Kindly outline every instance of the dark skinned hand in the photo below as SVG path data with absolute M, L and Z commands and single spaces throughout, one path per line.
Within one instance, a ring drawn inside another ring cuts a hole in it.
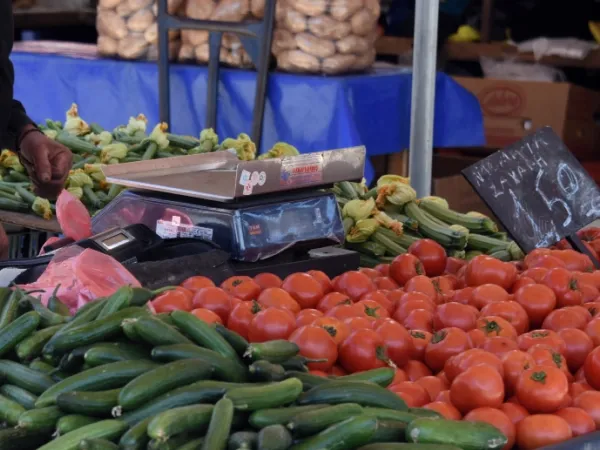
M 64 187 L 65 182 L 72 165 L 72 155 L 70 150 L 61 144 L 49 138 L 41 132 L 30 132 L 21 141 L 19 155 L 21 162 L 26 169 L 33 184 L 36 195 L 45 198 L 53 200 L 58 196 Z M 22 131 L 24 132 L 32 127 L 28 126 Z

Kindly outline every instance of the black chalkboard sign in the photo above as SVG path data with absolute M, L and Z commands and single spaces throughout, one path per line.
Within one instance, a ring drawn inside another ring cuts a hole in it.
M 586 249 L 576 237 L 576 232 L 600 217 L 600 190 L 594 181 L 551 128 L 546 127 L 514 144 L 499 151 L 463 170 L 463 174 L 523 250 L 529 252 L 535 248 L 551 246 L 563 238 L 568 238 L 576 248 L 587 253 Z

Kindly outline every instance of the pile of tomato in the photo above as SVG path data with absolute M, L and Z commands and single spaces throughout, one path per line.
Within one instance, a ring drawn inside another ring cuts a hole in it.
M 303 355 L 312 361 L 308 366 L 312 373 L 322 376 L 347 374 L 386 366 L 396 367 L 396 375 L 389 389 L 403 398 L 409 406 L 431 408 L 447 418 L 489 422 L 506 434 L 509 440 L 506 448 L 534 449 L 594 431 L 600 424 L 600 271 L 595 271 L 589 258 L 572 250 L 550 249 L 534 250 L 522 262 L 508 263 L 486 256 L 479 256 L 468 262 L 447 257 L 443 248 L 433 241 L 425 239 L 414 243 L 408 253 L 398 256 L 391 264 L 348 272 L 331 280 L 322 272 L 294 273 L 283 280 L 266 272 L 255 277 L 232 277 L 217 287 L 209 279 L 199 276 L 188 279 L 180 287 L 159 296 L 151 303 L 157 313 L 180 309 L 188 310 L 207 322 L 223 324 L 252 342 L 286 338 L 298 344 Z

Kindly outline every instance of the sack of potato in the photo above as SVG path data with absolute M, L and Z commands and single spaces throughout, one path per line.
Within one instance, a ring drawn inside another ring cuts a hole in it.
M 375 60 L 375 50 L 374 45 L 378 21 L 380 14 L 380 0 L 278 0 L 278 7 L 281 3 L 281 13 L 277 13 L 272 49 L 280 69 L 293 72 L 336 74 L 361 71 L 370 68 Z
M 99 55 L 111 57 L 117 57 L 130 60 L 138 60 L 143 59 L 156 60 L 158 56 L 157 0 L 98 0 L 96 25 L 98 36 L 97 46 Z M 176 58 L 180 45 L 179 32 L 174 30 L 169 32 L 169 52 L 172 59 Z M 171 14 L 176 14 L 180 12 L 185 0 L 168 0 L 168 9 Z

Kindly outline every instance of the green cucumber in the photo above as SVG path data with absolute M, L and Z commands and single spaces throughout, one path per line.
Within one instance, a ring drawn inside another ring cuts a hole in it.
M 122 345 L 108 346 L 98 345 L 90 348 L 86 351 L 83 358 L 85 363 L 93 367 L 121 361 L 142 360 L 147 360 L 151 354 L 146 349 L 140 346 L 132 345 Z
M 29 410 L 24 412 L 18 419 L 18 424 L 19 428 L 42 432 L 51 432 L 55 430 L 58 419 L 65 415 L 65 413 L 55 406 Z
M 242 358 L 249 344 L 247 340 L 244 337 L 220 324 L 215 324 L 214 327 L 217 332 L 224 338 L 235 351 L 240 358 Z
M 25 361 L 29 361 L 42 355 L 42 351 L 46 343 L 61 329 L 63 325 L 55 325 L 35 332 L 18 343 L 15 349 L 20 360 Z
M 297 415 L 287 424 L 287 428 L 292 432 L 295 438 L 301 438 L 313 435 L 335 424 L 354 416 L 361 415 L 363 408 L 359 405 L 355 403 L 347 403 L 330 406 L 322 409 L 302 413 Z
M 51 387 L 54 383 L 50 376 L 9 360 L 0 360 L 0 375 L 2 375 L 8 383 L 16 385 L 34 394 L 41 394 Z
M 56 370 L 56 368 L 50 364 L 46 362 L 39 359 L 35 359 L 29 364 L 29 368 L 37 372 L 43 373 L 46 374 L 50 374 Z
M 258 343 L 253 343 L 249 345 L 244 355 L 254 361 L 259 360 L 266 360 L 273 363 L 281 363 L 290 359 L 299 353 L 299 348 L 295 343 L 285 340 L 273 340 L 268 342 Z
M 336 380 L 341 381 L 360 381 L 371 382 L 383 387 L 388 387 L 393 380 L 395 373 L 394 369 L 386 367 L 356 373 L 335 378 Z
M 234 404 L 229 398 L 225 397 L 218 401 L 214 406 L 204 441 L 202 446 L 202 450 L 226 450 L 228 439 L 230 433 L 233 420 L 234 410 Z
M 38 399 L 36 403 L 36 407 L 50 406 L 56 403 L 57 396 L 65 392 L 78 391 L 90 391 L 112 389 L 122 387 L 136 377 L 157 367 L 156 364 L 150 361 L 136 360 L 138 361 L 124 361 L 108 364 L 90 369 L 79 373 L 68 378 L 56 384 L 44 392 Z
M 262 409 L 278 407 L 295 402 L 302 392 L 302 382 L 296 378 L 290 378 L 283 381 L 260 386 L 240 387 L 229 390 L 225 396 L 230 399 L 238 410 L 254 411 Z
M 307 366 L 307 359 L 301 355 L 298 355 L 280 363 L 284 368 L 285 370 L 289 371 L 304 372 L 308 372 L 309 370 Z
M 301 395 L 298 401 L 299 405 L 322 403 L 336 404 L 343 403 L 358 403 L 364 406 L 369 406 L 393 409 L 403 411 L 407 410 L 406 403 L 396 394 L 380 386 L 368 382 L 346 381 L 330 381 L 332 382 L 315 387 Z
M 37 432 L 14 427 L 16 428 L 11 428 L 0 430 L 0 449 L 5 450 L 35 450 L 48 441 L 51 437 L 50 434 Z
M 251 379 L 259 381 L 283 381 L 286 377 L 286 373 L 284 368 L 280 365 L 271 363 L 265 360 L 258 360 L 251 364 L 248 369 Z
M 267 426 L 276 424 L 285 425 L 296 416 L 302 413 L 323 409 L 329 406 L 325 404 L 320 404 L 316 405 L 295 406 L 267 409 L 263 409 L 253 412 L 250 416 L 248 420 L 251 426 L 257 429 L 261 429 Z
M 157 346 L 177 344 L 192 344 L 192 341 L 182 334 L 176 328 L 165 323 L 158 318 L 149 316 L 149 317 L 138 318 L 133 324 L 136 334 L 145 342 L 153 346 Z
M 293 441 L 290 432 L 282 425 L 270 425 L 260 430 L 257 437 L 257 450 L 286 450 L 290 448 Z
M 258 433 L 251 431 L 238 431 L 230 435 L 227 446 L 227 450 L 252 450 L 256 447 L 258 439 Z
M 22 315 L 3 328 L 0 329 L 0 357 L 12 350 L 23 340 L 33 332 L 37 328 L 40 323 L 40 315 L 36 312 L 32 311 Z
M 12 294 L 13 290 L 11 288 L 5 287 L 0 287 L 0 313 L 2 312 L 8 300 Z
M 35 408 L 35 401 L 37 400 L 37 396 L 22 388 L 18 386 L 9 384 L 5 384 L 0 387 L 0 394 L 18 403 L 22 406 L 27 410 Z
M 403 442 L 406 440 L 405 436 L 407 424 L 398 421 L 386 420 L 378 420 L 378 425 L 377 429 L 372 437 L 370 442 L 374 443 Z
M 119 446 L 108 440 L 102 439 L 83 439 L 78 445 L 77 450 L 118 450 Z
M 170 314 L 171 313 L 160 313 L 155 315 L 155 317 L 161 320 L 166 323 L 166 324 L 174 327 L 176 326 Z
M 192 314 L 185 311 L 172 311 L 171 316 L 176 325 L 185 335 L 189 336 L 192 341 L 201 346 L 212 350 L 220 354 L 224 357 L 234 360 L 239 360 L 238 356 L 234 348 L 211 326 Z
M 25 295 L 20 301 L 20 306 L 30 306 L 32 310 L 39 314 L 40 318 L 40 324 L 42 328 L 50 327 L 57 325 L 61 325 L 68 321 L 68 317 L 58 314 L 53 312 L 44 305 L 43 304 L 40 299 L 29 295 Z
M 444 418 L 441 414 L 436 411 L 430 409 L 424 408 L 408 408 L 408 412 L 412 414 L 414 414 L 420 417 L 435 418 Z
M 186 434 L 180 434 L 182 435 L 175 436 L 171 439 L 167 441 L 155 440 L 151 440 L 147 446 L 147 450 L 178 450 L 182 446 L 188 444 L 191 440 L 195 440 L 197 436 Z
M 285 374 L 286 378 L 298 378 L 303 384 L 303 390 L 307 391 L 317 386 L 328 384 L 334 380 L 309 373 L 304 372 L 292 371 L 286 371 Z
M 61 393 L 56 400 L 56 404 L 64 411 L 71 414 L 78 414 L 96 417 L 111 417 L 111 412 L 118 404 L 119 394 L 122 389 L 111 389 L 113 390 L 89 392 L 74 391 Z
M 85 439 L 103 439 L 112 440 L 117 439 L 127 430 L 127 425 L 121 421 L 115 420 L 105 420 L 84 426 L 57 438 L 47 444 L 42 446 L 37 450 L 76 450 L 80 442 Z
M 131 286 L 123 286 L 110 296 L 106 298 L 105 303 L 96 320 L 99 320 L 109 316 L 121 310 L 130 306 L 130 302 L 133 296 L 133 291 Z
M 401 422 L 407 424 L 421 417 L 423 417 L 416 414 L 405 411 L 400 411 L 392 409 L 385 408 L 369 407 L 364 407 L 363 410 L 363 414 L 373 416 L 380 420 L 389 420 Z
M 358 450 L 461 450 L 460 448 L 453 445 L 424 444 L 397 443 L 389 442 L 384 443 L 375 443 L 360 447 Z
M 133 426 L 123 435 L 119 441 L 119 446 L 124 450 L 145 450 L 150 439 L 147 433 L 147 429 L 148 425 L 153 418 L 154 417 L 148 417 L 148 418 L 140 422 Z
M 12 426 L 16 426 L 18 423 L 20 415 L 27 411 L 22 405 L 21 405 L 15 401 L 1 395 L 0 396 L 0 420 L 5 422 Z
M 209 349 L 203 348 L 193 344 L 176 344 L 156 347 L 152 351 L 152 359 L 161 362 L 174 361 L 184 359 L 192 359 L 202 361 L 206 364 L 213 367 L 215 378 L 233 382 L 242 382 L 246 381 L 246 367 L 236 359 L 229 359 L 214 351 Z
M 199 437 L 201 438 L 196 438 L 189 441 L 183 445 L 177 448 L 177 450 L 201 450 L 204 441 L 204 437 Z
M 213 409 L 213 405 L 191 405 L 168 410 L 156 415 L 149 423 L 147 427 L 147 433 L 150 438 L 165 441 L 178 434 L 193 432 L 202 433 L 206 431 L 211 420 Z
M 318 449 L 337 450 L 344 450 L 359 447 L 370 442 L 377 429 L 378 421 L 373 417 L 363 415 L 350 418 L 334 425 L 319 433 L 291 447 L 291 450 L 314 450 Z
M 202 360 L 190 359 L 171 362 L 158 367 L 136 378 L 123 387 L 118 398 L 118 402 L 122 409 L 127 411 L 135 409 L 139 407 L 160 395 L 168 392 L 180 386 L 184 386 L 202 380 L 210 379 L 213 372 L 213 367 Z
M 0 311 L 0 330 L 4 329 L 8 325 L 17 317 L 19 306 L 19 302 L 24 292 L 18 289 L 14 289 L 4 304 L 2 311 Z
M 408 442 L 431 444 L 447 444 L 454 445 L 464 450 L 473 450 L 502 449 L 507 442 L 507 437 L 495 427 L 487 423 L 440 419 L 420 418 L 410 423 L 407 427 L 406 432 L 406 438 Z
M 59 283 L 48 300 L 47 306 L 49 310 L 53 312 L 61 315 L 66 316 L 70 319 L 70 315 L 71 316 L 69 307 L 63 303 L 61 301 L 56 295 L 60 287 Z
M 61 436 L 71 432 L 77 429 L 97 422 L 101 419 L 82 415 L 73 414 L 75 415 L 66 415 L 58 419 L 56 425 L 56 429 L 57 435 Z
M 126 319 L 121 323 L 121 327 L 124 334 L 127 339 L 132 342 L 137 343 L 145 343 L 142 339 L 137 332 L 135 325 L 136 319 Z

